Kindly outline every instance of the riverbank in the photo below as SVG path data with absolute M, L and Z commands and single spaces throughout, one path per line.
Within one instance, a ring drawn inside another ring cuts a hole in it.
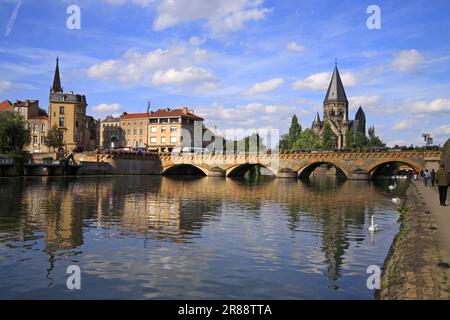
M 439 206 L 436 188 L 422 186 L 422 181 L 414 181 L 408 188 L 403 208 L 407 208 L 406 212 L 401 214 L 400 229 L 391 247 L 390 252 L 386 260 L 381 281 L 381 288 L 377 297 L 382 300 L 443 299 L 450 299 L 450 270 L 448 266 L 449 261 L 450 221 L 444 218 L 445 212 L 450 219 L 450 207 L 443 207 Z

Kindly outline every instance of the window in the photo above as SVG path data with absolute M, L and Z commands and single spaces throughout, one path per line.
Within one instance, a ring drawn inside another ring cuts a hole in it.
M 170 142 L 172 143 L 176 143 L 177 140 L 176 137 L 172 137 L 174 136 L 170 137 Z
M 42 135 L 40 141 L 41 139 L 41 144 L 44 144 L 45 142 L 45 136 Z
M 63 142 L 64 140 L 65 136 L 64 138 L 65 134 L 64 136 L 64 131 L 59 131 L 60 136 Z
M 45 132 L 45 124 L 42 124 L 41 129 L 42 132 Z
M 161 137 L 161 143 L 164 144 L 166 143 L 166 137 Z
M 157 127 L 153 126 L 151 128 L 151 132 L 154 133 L 158 132 L 157 131 Z
M 38 125 L 36 124 L 34 124 L 33 129 L 33 131 L 35 134 L 38 133 Z
M 149 123 L 154 124 L 154 123 L 158 123 L 158 119 L 151 119 L 150 118 Z
M 65 112 L 64 108 L 65 110 L 64 106 L 60 106 L 60 115 L 64 115 L 64 110 Z
M 177 130 L 177 128 L 175 127 L 170 127 L 170 131 L 171 133 L 175 133 Z
M 143 129 L 140 129 L 139 132 L 140 136 L 144 135 L 143 134 Z
M 38 145 L 38 137 L 37 136 L 33 136 L 33 145 L 36 146 Z
M 161 132 L 166 132 L 166 127 L 164 126 L 162 127 L 161 128 Z
M 59 120 L 59 125 L 60 127 L 64 127 L 65 122 L 64 119 L 65 121 L 64 117 L 60 117 Z
M 157 142 L 157 138 L 155 137 L 151 137 L 150 140 L 151 145 L 152 144 L 156 144 Z
M 133 135 L 136 135 L 136 129 L 133 129 Z
M 130 135 L 130 129 L 127 129 L 127 135 Z

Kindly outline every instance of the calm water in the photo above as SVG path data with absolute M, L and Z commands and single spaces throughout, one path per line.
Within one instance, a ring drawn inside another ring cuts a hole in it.
M 122 176 L 118 177 L 36 178 L 0 179 L 0 299 L 29 298 L 49 298 L 68 299 L 91 298 L 158 299 L 215 299 L 219 298 L 262 299 L 373 299 L 373 292 L 366 288 L 366 267 L 373 264 L 382 266 L 398 227 L 398 214 L 391 200 L 394 195 L 402 194 L 402 190 L 392 193 L 387 190 L 388 181 L 341 181 L 325 177 L 305 181 L 270 179 L 253 182 L 218 178 L 179 178 L 147 176 Z M 66 267 L 76 264 L 82 269 L 81 290 L 69 291 L 66 286 Z M 375 214 L 381 229 L 373 239 L 368 230 L 371 214 Z

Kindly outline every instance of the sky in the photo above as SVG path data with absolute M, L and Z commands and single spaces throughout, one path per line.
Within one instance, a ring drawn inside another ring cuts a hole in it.
M 56 56 L 59 60 L 63 90 L 87 95 L 89 114 L 101 119 L 110 114 L 118 115 L 124 112 L 146 112 L 148 100 L 152 105 L 151 109 L 188 107 L 204 118 L 207 126 L 240 137 L 255 131 L 279 130 L 281 134 L 287 132 L 292 116 L 296 114 L 303 128 L 310 127 L 317 111 L 322 116 L 322 104 L 336 59 L 350 104 L 349 118 L 353 119 L 358 107 L 362 106 L 366 114 L 367 126 L 374 126 L 377 134 L 389 145 L 424 145 L 422 133 L 431 133 L 436 144 L 443 144 L 450 136 L 450 20 L 446 15 L 450 10 L 450 1 L 386 1 L 306 0 L 300 1 L 234 0 L 0 0 L 0 100 L 38 99 L 42 108 L 48 109 L 48 94 L 52 82 Z M 373 11 L 367 12 L 370 5 L 377 5 L 380 11 L 379 28 L 369 28 L 367 21 L 373 22 Z M 80 11 L 79 20 L 74 14 L 74 6 Z

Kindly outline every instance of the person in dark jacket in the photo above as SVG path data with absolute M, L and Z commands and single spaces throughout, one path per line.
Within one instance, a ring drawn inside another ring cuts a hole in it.
M 438 186 L 440 203 L 442 206 L 446 206 L 446 202 L 448 187 L 450 180 L 450 175 L 445 169 L 445 165 L 442 163 L 439 170 L 437 171 L 436 176 L 436 182 Z
M 435 186 L 436 176 L 436 172 L 433 168 L 430 174 L 430 175 L 432 186 L 433 187 Z

